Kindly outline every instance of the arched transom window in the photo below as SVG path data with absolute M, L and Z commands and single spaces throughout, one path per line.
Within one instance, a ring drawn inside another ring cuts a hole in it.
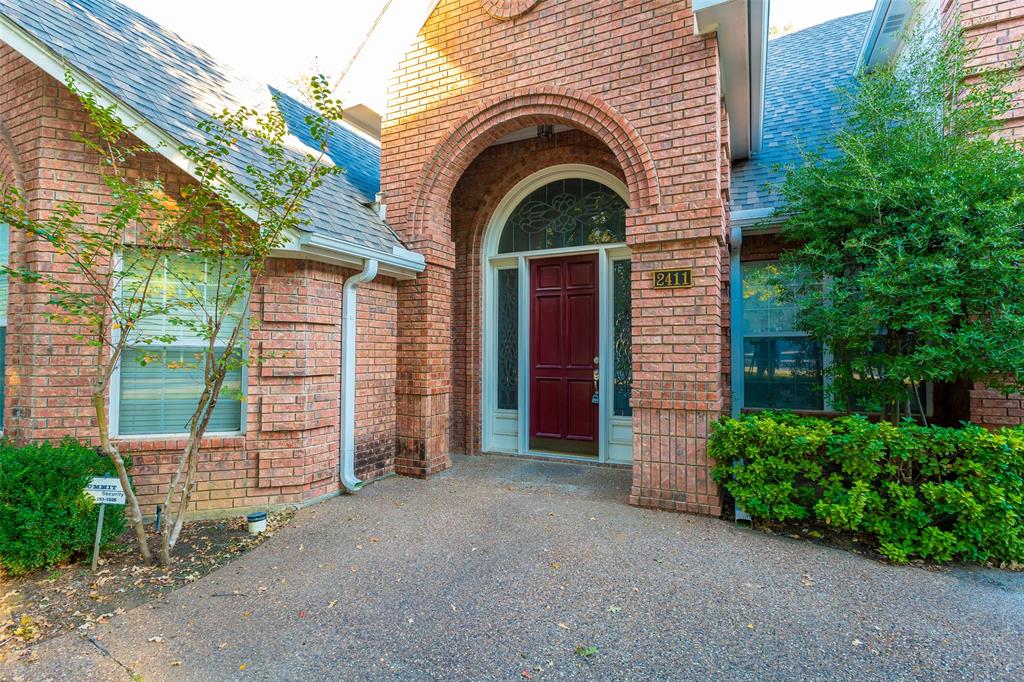
M 621 243 L 625 242 L 625 215 L 626 203 L 614 190 L 594 180 L 578 178 L 555 180 L 531 192 L 511 213 L 505 224 L 498 247 L 499 254 Z

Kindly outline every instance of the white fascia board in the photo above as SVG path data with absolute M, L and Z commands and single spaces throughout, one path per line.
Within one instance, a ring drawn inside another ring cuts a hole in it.
M 180 143 L 109 92 L 87 74 L 61 59 L 47 46 L 4 15 L 0 13 L 0 41 L 6 44 L 62 84 L 68 72 L 82 88 L 94 94 L 99 104 L 106 107 L 113 106 L 123 123 L 134 128 L 134 135 L 169 161 L 192 177 L 196 176 L 195 165 L 180 150 Z M 378 259 L 395 276 L 409 277 L 424 269 L 422 256 L 404 249 L 384 254 L 340 240 L 332 240 L 305 233 L 298 239 L 311 248 L 322 248 L 329 257 L 348 258 L 356 265 L 368 258 Z M 223 191 L 236 205 L 250 207 L 253 199 L 234 188 L 228 188 Z M 304 248 L 293 252 L 286 248 L 281 250 L 296 254 L 311 253 Z M 255 220 L 255 211 L 251 208 L 245 212 Z M 326 241 L 323 245 L 315 246 L 315 239 Z M 294 244 L 297 238 L 293 237 L 287 241 Z
M 422 255 L 397 246 L 388 252 L 380 251 L 341 240 L 312 233 L 296 231 L 292 233 L 281 247 L 273 252 L 274 257 L 308 259 L 344 267 L 356 267 L 361 268 L 366 260 L 378 260 L 381 274 L 398 279 L 410 279 L 425 269 L 425 261 Z
M 776 215 L 776 211 L 772 208 L 735 210 L 730 212 L 730 224 L 734 227 L 746 228 L 757 227 L 766 227 L 770 225 L 776 225 L 783 221 L 783 217 Z
M 769 0 L 694 0 L 695 29 L 699 36 L 717 32 L 723 92 L 729 119 L 731 160 L 740 160 L 760 150 L 763 115 Z
M 750 67 L 750 116 L 750 155 L 760 152 L 763 138 L 764 98 L 766 83 L 767 54 L 770 8 L 770 0 L 752 2 L 748 16 L 750 51 L 751 60 Z

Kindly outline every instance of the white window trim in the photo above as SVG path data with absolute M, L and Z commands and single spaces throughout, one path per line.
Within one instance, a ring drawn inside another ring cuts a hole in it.
M 122 354 L 112 372 L 110 381 L 109 396 L 108 431 L 111 438 L 122 442 L 135 441 L 170 440 L 186 438 L 190 435 L 188 431 L 168 433 L 134 434 L 122 435 L 119 431 Z M 243 362 L 240 381 L 243 391 L 243 398 L 240 402 L 240 429 L 229 431 L 209 431 L 204 434 L 203 438 L 245 436 L 247 428 L 248 406 L 248 364 Z M 248 330 L 244 330 L 243 357 L 248 356 L 249 345 Z M 175 342 L 168 344 L 158 344 L 162 347 L 190 347 L 194 344 Z M 115 255 L 114 268 L 121 268 L 122 256 L 119 251 Z M 114 294 L 119 299 L 122 292 L 122 283 L 118 281 Z M 115 329 L 112 337 L 115 344 L 120 338 L 120 331 Z M 246 324 L 244 315 L 242 324 Z
M 563 179 L 588 179 L 606 186 L 616 192 L 628 205 L 629 195 L 627 186 L 612 174 L 598 168 L 581 164 L 562 164 L 543 169 L 522 180 L 501 200 L 487 227 L 481 248 L 483 283 L 482 291 L 483 323 L 481 351 L 481 434 L 483 451 L 525 455 L 536 454 L 593 462 L 595 458 L 536 450 L 529 447 L 529 260 L 570 255 L 597 254 L 599 266 L 599 405 L 598 462 L 628 463 L 632 460 L 610 458 L 612 430 L 622 431 L 627 420 L 632 432 L 632 418 L 614 416 L 613 396 L 609 379 L 613 374 L 609 363 L 613 361 L 611 322 L 612 292 L 611 261 L 630 258 L 630 249 L 624 244 L 598 245 L 498 254 L 498 248 L 502 232 L 509 216 L 530 193 L 546 184 Z M 494 361 L 497 351 L 497 269 L 517 267 L 519 274 L 519 381 L 517 410 L 497 410 L 497 372 Z M 518 435 L 516 449 L 495 448 L 494 420 L 496 416 L 507 418 L 516 417 Z M 631 448 L 632 434 L 628 439 Z

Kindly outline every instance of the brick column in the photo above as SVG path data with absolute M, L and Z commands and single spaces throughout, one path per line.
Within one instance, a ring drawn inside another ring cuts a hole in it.
M 722 282 L 724 222 L 720 202 L 701 208 L 688 206 L 630 212 L 627 232 L 632 250 L 632 285 L 634 478 L 630 498 L 631 505 L 716 515 L 721 511 L 721 496 L 710 476 L 711 463 L 705 454 L 710 425 L 722 415 L 725 377 L 722 372 Z M 654 289 L 653 271 L 667 268 L 691 268 L 693 285 L 684 289 Z
M 450 433 L 452 301 L 454 247 L 450 241 L 423 237 L 409 247 L 425 255 L 428 267 L 414 279 L 399 284 L 398 323 L 398 362 L 396 394 L 397 428 L 395 471 L 402 475 L 425 477 L 441 472 L 450 466 Z

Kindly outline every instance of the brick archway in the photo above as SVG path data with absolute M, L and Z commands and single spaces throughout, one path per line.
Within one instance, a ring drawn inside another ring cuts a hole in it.
M 508 134 L 525 127 L 558 123 L 582 130 L 606 145 L 615 157 L 622 170 L 630 195 L 630 204 L 633 209 L 653 208 L 659 204 L 660 189 L 656 168 L 651 154 L 639 133 L 624 117 L 598 98 L 567 88 L 553 89 L 521 89 L 513 96 L 489 100 L 460 122 L 437 147 L 421 173 L 422 180 L 416 193 L 410 217 L 410 237 L 413 244 L 443 225 L 448 230 L 447 210 L 452 192 L 467 167 L 488 146 Z M 438 234 L 433 236 L 447 243 L 451 234 Z

